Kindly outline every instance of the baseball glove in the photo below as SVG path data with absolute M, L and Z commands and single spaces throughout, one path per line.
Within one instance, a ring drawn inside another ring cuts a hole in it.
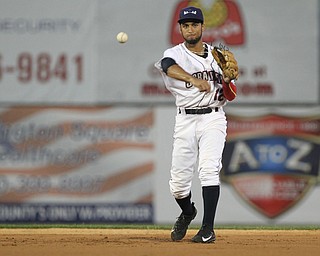
M 218 47 L 214 47 L 212 51 L 212 54 L 214 58 L 218 64 L 223 73 L 223 77 L 225 82 L 229 83 L 232 80 L 238 79 L 239 76 L 238 67 L 237 61 L 236 61 L 232 52 L 228 50 L 225 46 L 221 45 Z

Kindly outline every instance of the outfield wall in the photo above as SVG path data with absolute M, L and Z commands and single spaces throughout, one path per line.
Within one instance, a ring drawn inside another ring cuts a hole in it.
M 168 185 L 172 146 L 173 124 L 176 111 L 174 107 L 111 107 L 16 107 L 0 108 L 0 139 L 1 143 L 0 160 L 0 222 L 57 222 L 154 223 L 170 223 L 179 212 L 174 200 L 170 194 Z M 270 223 L 319 224 L 319 153 L 320 111 L 319 107 L 307 108 L 261 108 L 226 107 L 229 124 L 227 141 L 223 159 L 222 190 L 217 219 L 217 223 L 269 224 Z M 197 221 L 201 220 L 202 205 L 200 185 L 195 171 L 193 198 L 199 210 Z

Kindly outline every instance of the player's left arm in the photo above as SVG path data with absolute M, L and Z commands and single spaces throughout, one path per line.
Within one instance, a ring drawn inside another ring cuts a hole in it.
M 237 89 L 234 81 L 238 79 L 239 75 L 239 70 L 237 61 L 234 56 L 235 55 L 224 46 L 220 45 L 219 47 L 211 47 L 211 52 L 213 56 L 214 59 L 220 68 L 222 72 L 222 79 L 223 93 L 225 98 L 230 101 L 234 100 L 237 95 Z

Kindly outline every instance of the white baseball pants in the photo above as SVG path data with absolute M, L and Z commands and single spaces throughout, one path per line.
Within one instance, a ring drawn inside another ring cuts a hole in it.
M 171 178 L 169 182 L 171 194 L 178 199 L 184 198 L 188 196 L 191 190 L 192 181 L 195 170 L 197 169 L 199 178 L 202 186 L 211 186 L 220 185 L 220 179 L 219 175 L 222 167 L 222 155 L 226 138 L 227 123 L 225 113 L 221 107 L 220 107 L 218 112 L 214 112 L 207 114 L 202 114 L 198 115 L 194 114 L 186 114 L 178 110 L 175 123 L 173 149 L 172 155 Z

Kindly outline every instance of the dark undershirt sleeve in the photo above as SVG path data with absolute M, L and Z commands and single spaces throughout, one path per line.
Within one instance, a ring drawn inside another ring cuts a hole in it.
M 161 61 L 161 65 L 163 72 L 167 74 L 167 71 L 169 67 L 176 64 L 175 60 L 171 58 L 167 57 L 163 58 Z

